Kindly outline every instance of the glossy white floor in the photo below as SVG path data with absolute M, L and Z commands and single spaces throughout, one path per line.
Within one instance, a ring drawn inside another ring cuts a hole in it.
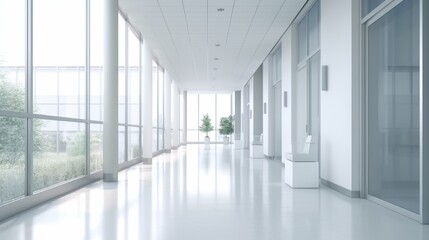
M 424 226 L 408 218 L 366 200 L 351 199 L 325 187 L 318 190 L 293 190 L 283 183 L 282 165 L 278 162 L 261 159 L 249 159 L 247 151 L 235 150 L 228 146 L 212 145 L 209 151 L 202 146 L 189 145 L 176 151 L 154 158 L 152 165 L 138 165 L 120 173 L 120 179 L 118 184 L 97 182 L 68 195 L 28 211 L 0 224 L 0 240 L 24 240 L 104 239 L 169 239 L 204 240 L 211 239 L 232 240 L 269 239 L 325 239 L 329 240 L 364 239 L 405 239 L 410 240 L 429 239 L 429 226 Z

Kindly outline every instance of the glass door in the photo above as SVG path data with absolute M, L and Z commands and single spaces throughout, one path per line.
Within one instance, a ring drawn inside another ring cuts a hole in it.
M 420 131 L 419 122 L 419 0 L 404 0 L 389 11 L 368 22 L 367 29 L 367 57 L 366 122 L 367 197 L 394 209 L 404 209 L 409 213 L 420 214 L 420 182 L 419 150 L 420 146 L 419 135 Z

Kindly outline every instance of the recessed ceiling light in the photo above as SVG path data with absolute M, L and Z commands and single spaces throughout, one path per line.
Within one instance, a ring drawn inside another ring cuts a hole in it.
M 219 58 L 214 58 L 214 60 L 219 60 Z
M 213 68 L 213 70 L 217 70 L 217 68 Z
M 218 12 L 222 12 L 226 9 L 222 8 L 218 8 L 217 10 Z
M 222 46 L 219 44 L 214 45 L 217 47 L 218 47 Z

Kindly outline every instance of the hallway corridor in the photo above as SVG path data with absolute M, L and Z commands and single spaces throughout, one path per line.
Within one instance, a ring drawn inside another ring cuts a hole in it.
M 0 240 L 7 240 L 75 240 L 82 239 L 99 240 L 104 239 L 209 240 L 260 240 L 264 239 L 271 240 L 282 239 L 297 240 L 324 239 L 329 240 L 368 239 L 406 239 L 410 240 L 429 239 L 429 227 L 366 200 L 349 198 L 323 186 L 319 189 L 293 190 L 283 183 L 282 166 L 280 162 L 263 159 L 249 159 L 248 152 L 219 144 L 206 149 L 201 145 L 190 145 L 182 147 L 170 154 L 163 154 L 153 159 L 152 165 L 144 165 L 140 164 L 120 172 L 118 183 L 104 183 L 99 181 L 58 199 L 46 203 L 14 217 L 0 224 Z

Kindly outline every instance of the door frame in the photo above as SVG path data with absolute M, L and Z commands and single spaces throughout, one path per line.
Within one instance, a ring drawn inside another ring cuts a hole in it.
M 423 148 L 422 133 L 422 117 L 423 111 L 422 107 L 421 105 L 419 113 L 420 123 L 420 142 L 419 140 L 420 150 L 419 158 L 420 164 L 420 182 L 419 180 L 420 188 L 420 205 L 419 214 L 415 213 L 378 198 L 369 194 L 368 190 L 369 180 L 369 174 L 368 163 L 369 159 L 368 146 L 369 139 L 368 138 L 368 126 L 369 120 L 368 113 L 369 107 L 368 82 L 369 78 L 368 73 L 368 66 L 369 60 L 368 43 L 369 39 L 368 32 L 369 27 L 383 17 L 397 6 L 405 0 L 386 0 L 365 17 L 361 21 L 362 57 L 362 65 L 361 73 L 363 77 L 361 86 L 362 88 L 362 97 L 361 102 L 363 107 L 361 118 L 362 123 L 361 136 L 363 136 L 361 140 L 361 156 L 363 157 L 361 165 L 361 197 L 369 200 L 422 223 L 423 215 L 422 207 L 423 201 L 422 197 L 423 193 L 422 188 L 423 183 L 422 178 L 422 167 L 423 157 L 421 148 Z M 419 81 L 420 93 L 420 105 L 422 102 L 422 95 L 423 91 L 422 86 L 422 76 L 420 71 Z M 420 35 L 422 34 L 422 28 L 420 25 Z M 420 14 L 419 18 L 422 18 L 420 8 Z M 420 0 L 420 6 L 422 1 L 427 1 L 425 0 Z M 423 68 L 422 64 L 419 68 Z M 422 55 L 421 50 L 420 51 L 420 55 Z

